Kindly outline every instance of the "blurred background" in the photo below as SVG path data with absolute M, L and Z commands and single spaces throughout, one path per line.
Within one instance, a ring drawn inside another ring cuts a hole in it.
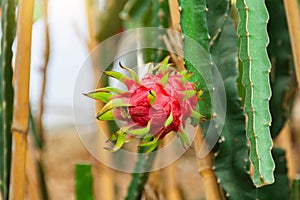
M 88 163 L 93 160 L 79 138 L 74 120 L 73 111 L 73 100 L 75 83 L 83 64 L 89 63 L 89 53 L 96 44 L 109 36 L 117 33 L 122 30 L 121 23 L 116 22 L 117 26 L 109 24 L 110 21 L 107 16 L 112 16 L 120 20 L 119 15 L 108 13 L 114 9 L 119 9 L 124 6 L 125 0 L 115 1 L 98 0 L 96 1 L 82 0 L 35 0 L 35 20 L 33 25 L 30 91 L 31 108 L 37 132 L 43 132 L 44 147 L 41 156 L 41 161 L 43 165 L 47 191 L 50 199 L 75 199 L 75 178 L 74 176 L 76 163 Z M 184 195 L 188 198 L 193 199 L 197 197 L 203 197 L 203 192 L 197 171 L 197 167 L 196 160 L 192 151 L 190 150 L 185 158 L 180 159 L 181 164 L 179 169 L 179 175 L 186 178 L 179 185 L 187 190 L 193 188 L 194 193 Z M 95 181 L 100 183 L 94 187 L 113 189 L 109 188 L 114 181 L 116 189 L 115 199 L 123 199 L 127 193 L 127 189 L 131 179 L 131 174 L 116 171 L 112 171 L 117 175 L 108 175 L 107 180 Z M 87 119 L 81 125 L 80 129 L 91 130 L 91 121 Z M 101 23 L 107 27 L 103 34 L 99 33 Z M 104 198 L 109 200 L 111 192 L 106 190 L 108 194 Z M 86 105 L 82 105 L 82 109 L 91 109 Z M 101 182 L 106 182 L 108 186 L 101 186 Z M 99 195 L 95 199 L 103 199 L 103 196 Z M 45 16 L 45 2 L 48 12 Z M 99 140 L 99 145 L 104 145 Z M 88 78 L 86 82 L 92 82 Z M 100 16 L 104 16 L 102 21 Z M 185 173 L 188 171 L 192 173 Z
M 131 179 L 131 174 L 115 171 L 103 166 L 90 155 L 78 136 L 73 114 L 73 105 L 75 84 L 80 70 L 84 64 L 91 63 L 89 52 L 95 48 L 99 42 L 126 29 L 152 25 L 146 11 L 150 8 L 150 1 L 119 0 L 35 0 L 35 9 L 32 40 L 32 50 L 30 86 L 30 97 L 33 120 L 32 126 L 41 135 L 44 142 L 42 151 L 32 148 L 33 155 L 42 163 L 49 199 L 75 199 L 75 163 L 92 163 L 95 184 L 94 188 L 104 192 L 96 192 L 95 199 L 124 199 Z M 152 195 L 154 187 L 158 191 L 170 184 L 173 189 L 170 193 L 189 199 L 204 199 L 204 191 L 198 171 L 197 161 L 193 149 L 189 149 L 176 163 L 176 167 L 170 167 L 168 171 L 153 173 L 145 190 L 148 196 Z M 274 140 L 274 144 L 286 149 L 293 147 L 288 152 L 299 152 L 299 146 L 288 143 L 293 140 L 296 133 L 300 130 L 300 113 L 299 98 L 294 101 L 295 106 L 290 114 L 290 118 L 284 127 L 281 134 Z M 179 17 L 178 6 L 174 2 L 169 7 L 177 12 L 171 16 L 170 27 L 177 30 Z M 290 157 L 293 163 L 288 163 L 289 173 L 293 175 L 299 171 L 299 157 Z M 94 135 L 92 139 L 97 139 L 97 130 L 92 127 L 90 119 L 86 118 L 81 125 L 81 129 L 92 130 Z M 133 14 L 136 18 L 126 21 L 127 17 L 126 12 Z M 87 105 L 81 105 L 83 111 L 91 108 Z M 85 84 L 94 84 L 92 80 L 87 79 Z M 99 141 L 99 148 L 102 148 L 103 141 Z M 139 8 L 131 7 L 134 3 Z M 287 137 L 289 142 L 283 142 Z M 162 176 L 164 181 L 160 181 Z

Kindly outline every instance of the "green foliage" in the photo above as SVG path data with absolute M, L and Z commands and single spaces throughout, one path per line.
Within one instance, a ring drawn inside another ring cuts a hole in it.
M 122 10 L 127 0 L 110 0 L 109 3 L 111 6 L 104 11 L 104 12 L 100 14 L 99 19 L 101 25 L 99 30 L 97 32 L 97 36 L 96 36 L 98 41 L 101 42 L 117 33 L 122 30 L 122 21 L 119 16 L 120 11 Z M 92 3 L 92 0 L 88 0 L 88 3 Z
M 35 125 L 34 119 L 30 108 L 29 124 L 30 122 L 30 133 L 32 134 L 34 141 L 35 146 L 41 151 L 43 150 L 44 145 L 39 133 L 38 132 Z M 41 160 L 37 160 L 37 164 L 38 170 L 39 179 L 41 187 L 41 192 L 43 199 L 43 200 L 47 200 L 48 198 L 48 194 L 45 177 L 44 169 Z
M 30 125 L 30 134 L 31 132 L 34 140 L 34 142 L 37 148 L 38 147 L 41 151 L 43 148 L 43 142 L 36 128 L 34 120 L 31 109 L 30 107 L 29 123 Z
M 123 21 L 123 26 L 127 29 L 147 27 L 168 28 L 169 24 L 169 7 L 168 0 L 152 0 L 146 1 L 132 0 L 128 0 L 120 14 L 120 17 Z M 158 32 L 154 32 L 142 37 L 143 41 L 146 42 L 156 43 L 155 46 L 159 49 L 144 49 L 144 62 L 153 62 L 158 63 L 169 54 L 161 49 L 166 49 L 165 45 L 161 36 L 164 30 L 159 30 Z M 149 38 L 155 38 L 150 40 Z
M 268 52 L 272 65 L 271 79 L 272 95 L 270 103 L 270 108 L 272 116 L 272 126 L 270 127 L 271 133 L 273 138 L 277 136 L 282 128 L 289 114 L 289 110 L 291 106 L 293 97 L 290 95 L 295 88 L 295 82 L 293 85 L 290 66 L 294 67 L 293 66 L 292 59 L 292 55 L 289 35 L 283 2 L 280 0 L 267 0 L 266 3 L 270 16 L 270 20 L 268 24 L 268 32 L 270 36 L 270 44 L 268 47 Z
M 202 60 L 203 61 L 199 62 L 199 57 L 202 58 L 203 51 L 208 51 L 208 36 L 209 38 L 208 32 L 206 16 L 206 1 L 204 0 L 199 1 L 195 0 L 179 0 L 180 9 L 181 15 L 180 14 L 182 32 L 185 37 L 189 37 L 190 39 L 184 37 L 183 46 L 185 61 L 185 65 L 188 71 L 194 73 L 190 81 L 197 82 L 199 87 L 204 90 L 202 98 L 206 100 L 199 103 L 198 107 L 198 111 L 207 118 L 207 119 L 211 117 L 212 109 L 211 99 L 210 95 L 212 91 L 213 86 L 212 79 L 212 69 L 210 65 Z M 198 61 L 192 64 L 191 61 L 192 60 Z M 201 49 L 199 48 L 199 44 L 203 48 Z
M 269 80 L 270 64 L 266 50 L 269 41 L 266 29 L 267 20 L 269 16 L 264 2 L 256 0 L 250 1 L 237 1 L 237 5 L 240 15 L 240 21 L 238 31 L 240 38 L 240 58 L 243 65 L 243 76 L 242 81 L 246 89 L 245 104 L 245 112 L 247 115 L 248 122 L 247 129 L 247 136 L 250 141 L 250 159 L 254 167 L 254 174 L 253 181 L 255 185 L 260 186 L 273 183 L 274 179 L 273 173 L 275 166 L 271 155 L 272 141 L 269 128 L 271 125 L 271 116 L 269 110 L 269 102 L 271 95 L 271 90 Z
M 164 28 L 168 28 L 169 24 L 169 5 L 168 0 L 152 0 L 152 27 Z M 157 63 L 164 59 L 168 54 L 168 52 L 166 51 L 162 51 L 162 49 L 166 49 L 165 45 L 161 36 L 164 33 L 159 33 L 159 35 L 153 35 L 154 38 L 159 38 L 155 40 L 154 41 L 159 49 L 153 49 L 153 51 L 151 57 L 151 61 Z
M 292 186 L 292 193 L 291 200 L 299 200 L 300 196 L 299 192 L 300 190 L 300 178 L 298 174 L 293 181 Z
M 125 5 L 123 9 L 120 13 L 120 17 L 123 21 L 124 27 L 127 29 L 138 28 L 151 26 L 151 18 L 152 20 L 151 10 L 152 2 L 148 0 L 149 1 L 132 0 L 128 0 Z
M 258 189 L 258 199 L 267 200 L 269 199 L 276 200 L 290 199 L 290 195 L 289 180 L 287 174 L 288 168 L 287 170 L 286 163 L 285 151 L 279 148 L 273 148 L 272 151 L 272 156 L 273 156 L 276 167 L 275 171 L 274 172 L 275 177 L 275 181 L 272 185 L 267 185 Z
M 132 180 L 128 189 L 127 195 L 125 199 L 128 200 L 137 200 L 141 199 L 142 193 L 144 189 L 144 185 L 145 185 L 148 179 L 149 173 L 150 170 L 154 161 L 155 156 L 156 152 L 153 152 L 149 154 L 144 154 L 144 152 L 148 149 L 145 147 L 140 147 L 139 151 L 138 152 L 138 158 L 135 169 L 136 173 L 132 173 Z
M 76 199 L 79 200 L 93 200 L 93 181 L 92 176 L 91 165 L 89 164 L 76 164 L 75 167 L 75 179 L 76 195 Z
M 9 179 L 10 171 L 11 149 L 11 141 L 12 139 L 11 128 L 13 109 L 13 93 L 12 78 L 13 72 L 11 63 L 13 54 L 12 51 L 12 46 L 15 34 L 15 2 L 8 0 L 2 0 L 1 4 L 2 10 L 2 20 L 1 24 L 2 28 L 1 52 L 0 59 L 0 103 L 1 101 L 0 108 L 0 185 L 2 196 L 4 200 L 8 198 Z
M 34 7 L 33 20 L 34 22 L 41 18 L 43 14 L 43 5 L 41 0 L 35 0 L 34 3 Z

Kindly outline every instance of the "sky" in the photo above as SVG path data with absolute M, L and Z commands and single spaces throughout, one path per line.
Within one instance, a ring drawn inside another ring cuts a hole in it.
M 47 70 L 47 82 L 45 98 L 45 107 L 44 122 L 46 127 L 50 128 L 54 126 L 64 126 L 73 124 L 73 115 L 72 111 L 74 86 L 80 69 L 83 63 L 88 58 L 88 51 L 86 45 L 88 37 L 85 8 L 84 0 L 49 0 L 48 15 L 49 20 L 50 48 L 50 58 Z M 41 18 L 35 22 L 33 26 L 32 57 L 31 72 L 30 95 L 33 110 L 36 110 L 37 102 L 39 103 L 41 83 L 41 75 L 43 67 L 44 41 L 44 20 Z

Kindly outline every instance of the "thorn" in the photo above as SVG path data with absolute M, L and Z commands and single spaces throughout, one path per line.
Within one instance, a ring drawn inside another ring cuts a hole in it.
M 261 175 L 260 174 L 260 179 L 263 180 L 265 178 Z
M 250 35 L 248 31 L 246 29 L 246 37 L 249 37 Z
M 218 116 L 216 112 L 214 112 L 212 116 L 214 118 L 216 118 Z
M 182 13 L 182 7 L 180 5 L 178 9 L 180 13 L 181 11 Z
M 255 132 L 253 136 L 255 138 L 257 138 L 257 134 Z

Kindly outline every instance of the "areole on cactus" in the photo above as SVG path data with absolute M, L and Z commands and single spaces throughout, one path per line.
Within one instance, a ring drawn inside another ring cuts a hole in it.
M 122 127 L 109 138 L 109 140 L 116 143 L 113 148 L 108 148 L 108 150 L 115 151 L 121 148 L 123 144 L 128 142 L 132 139 L 138 137 L 142 139 L 140 147 L 147 147 L 146 153 L 149 153 L 156 149 L 160 140 L 164 138 L 169 133 L 173 131 L 176 132 L 184 146 L 189 146 L 188 138 L 185 132 L 185 125 L 188 118 L 192 118 L 192 123 L 195 124 L 205 118 L 195 109 L 204 90 L 197 90 L 197 83 L 188 82 L 192 74 L 186 71 L 176 72 L 169 63 L 169 56 L 155 67 L 150 67 L 148 74 L 140 80 L 137 75 L 132 69 L 125 67 L 120 63 L 120 67 L 127 70 L 130 74 L 131 78 L 115 71 L 106 71 L 105 74 L 116 79 L 125 84 L 128 90 L 124 91 L 118 88 L 108 87 L 100 88 L 87 94 L 87 96 L 106 103 L 102 109 L 97 113 L 97 120 L 119 120 L 127 123 Z

